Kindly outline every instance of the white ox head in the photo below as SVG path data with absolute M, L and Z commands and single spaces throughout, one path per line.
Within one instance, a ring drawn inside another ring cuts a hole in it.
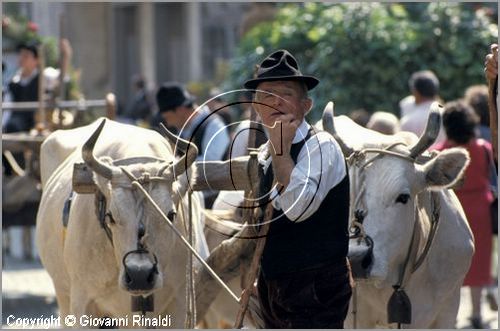
M 389 155 L 377 158 L 363 168 L 355 165 L 349 167 L 351 182 L 351 209 L 357 209 L 355 201 L 363 185 L 366 192 L 360 196 L 361 205 L 366 214 L 363 224 L 367 235 L 372 238 L 374 243 L 373 258 L 369 279 L 375 281 L 376 286 L 390 286 L 396 283 L 400 269 L 407 255 L 412 237 L 415 220 L 415 206 L 417 198 L 429 201 L 430 190 L 436 191 L 451 187 L 460 180 L 469 161 L 468 154 L 463 148 L 454 148 L 440 152 L 434 158 L 422 157 L 422 153 L 433 143 L 439 132 L 440 124 L 440 113 L 437 103 L 433 105 L 425 132 L 419 140 L 415 135 L 404 133 L 388 136 L 363 128 L 344 116 L 337 117 L 333 122 L 333 104 L 329 103 L 323 116 L 323 128 L 334 136 L 347 157 L 355 151 L 371 148 L 382 149 L 401 141 L 401 144 L 389 149 L 408 158 Z M 367 153 L 363 163 L 379 153 Z
M 132 186 L 132 181 L 137 178 L 152 198 L 174 224 L 179 222 L 176 218 L 176 206 L 180 198 L 175 178 L 186 171 L 195 160 L 197 153 L 197 147 L 179 139 L 176 143 L 188 145 L 186 154 L 174 163 L 172 155 L 165 155 L 167 160 L 148 156 L 118 160 L 113 160 L 108 157 L 96 158 L 93 153 L 96 142 L 105 124 L 105 119 L 84 145 L 82 149 L 82 156 L 88 167 L 92 169 L 97 187 L 106 200 L 105 219 L 105 226 L 111 234 L 114 258 L 119 272 L 119 287 L 133 295 L 141 295 L 145 296 L 164 285 L 164 278 L 168 276 L 161 274 L 167 264 L 179 263 L 174 254 L 173 246 L 177 239 L 171 230 L 157 212 L 140 191 Z M 143 141 L 145 147 L 159 142 L 151 141 Z M 174 135 L 168 133 L 167 138 L 176 139 Z

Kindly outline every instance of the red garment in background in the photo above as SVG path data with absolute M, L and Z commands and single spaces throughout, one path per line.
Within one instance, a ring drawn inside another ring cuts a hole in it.
M 487 152 L 492 161 L 492 148 L 490 143 L 482 139 L 472 139 L 468 144 L 458 146 L 466 148 L 469 153 L 471 161 L 465 172 L 465 180 L 463 186 L 455 191 L 458 198 L 461 203 L 474 236 L 475 251 L 470 269 L 464 280 L 464 286 L 486 286 L 492 284 L 491 269 L 491 260 L 493 236 L 491 226 L 490 205 L 493 200 L 493 196 L 490 190 L 490 162 L 486 153 Z M 456 145 L 447 140 L 435 146 L 437 150 L 447 149 L 452 147 L 458 147 Z

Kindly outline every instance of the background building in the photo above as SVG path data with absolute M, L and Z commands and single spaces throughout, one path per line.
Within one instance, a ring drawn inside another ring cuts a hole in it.
M 151 88 L 164 81 L 176 80 L 184 83 L 212 81 L 226 60 L 231 58 L 241 34 L 242 22 L 246 22 L 245 13 L 258 6 L 247 3 L 109 3 L 83 3 L 25 2 L 2 4 L 4 14 L 24 16 L 37 24 L 41 35 L 58 37 L 62 34 L 70 40 L 73 48 L 73 66 L 81 71 L 80 87 L 86 98 L 102 98 L 107 91 L 114 91 L 121 105 L 126 104 L 132 92 L 131 77 L 135 74 L 142 74 Z

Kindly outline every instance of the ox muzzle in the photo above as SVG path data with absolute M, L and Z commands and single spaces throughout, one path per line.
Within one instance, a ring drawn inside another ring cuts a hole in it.
M 126 290 L 135 294 L 141 294 L 144 292 L 151 291 L 157 285 L 158 275 L 159 274 L 157 266 L 158 262 L 156 255 L 144 249 L 136 249 L 138 250 L 130 251 L 125 254 L 122 261 L 124 269 L 123 277 L 122 281 Z
M 351 239 L 349 245 L 348 256 L 351 266 L 352 274 L 355 279 L 365 279 L 369 278 L 371 269 L 373 265 L 373 241 L 370 236 L 366 236 L 360 240 L 356 239 Z

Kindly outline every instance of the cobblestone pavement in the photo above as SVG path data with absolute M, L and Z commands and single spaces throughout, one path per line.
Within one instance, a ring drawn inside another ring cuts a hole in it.
M 49 317 L 52 315 L 57 316 L 57 306 L 54 295 L 54 291 L 51 279 L 38 261 L 28 262 L 7 256 L 4 259 L 4 263 L 2 275 L 2 328 L 8 328 L 7 322 L 7 318 L 12 315 L 16 317 Z M 468 318 L 471 310 L 469 303 L 470 301 L 468 288 L 462 288 L 461 303 L 457 319 L 457 328 L 471 328 Z M 484 299 L 483 306 L 483 317 L 487 327 L 491 329 L 498 329 L 498 312 L 491 310 Z

